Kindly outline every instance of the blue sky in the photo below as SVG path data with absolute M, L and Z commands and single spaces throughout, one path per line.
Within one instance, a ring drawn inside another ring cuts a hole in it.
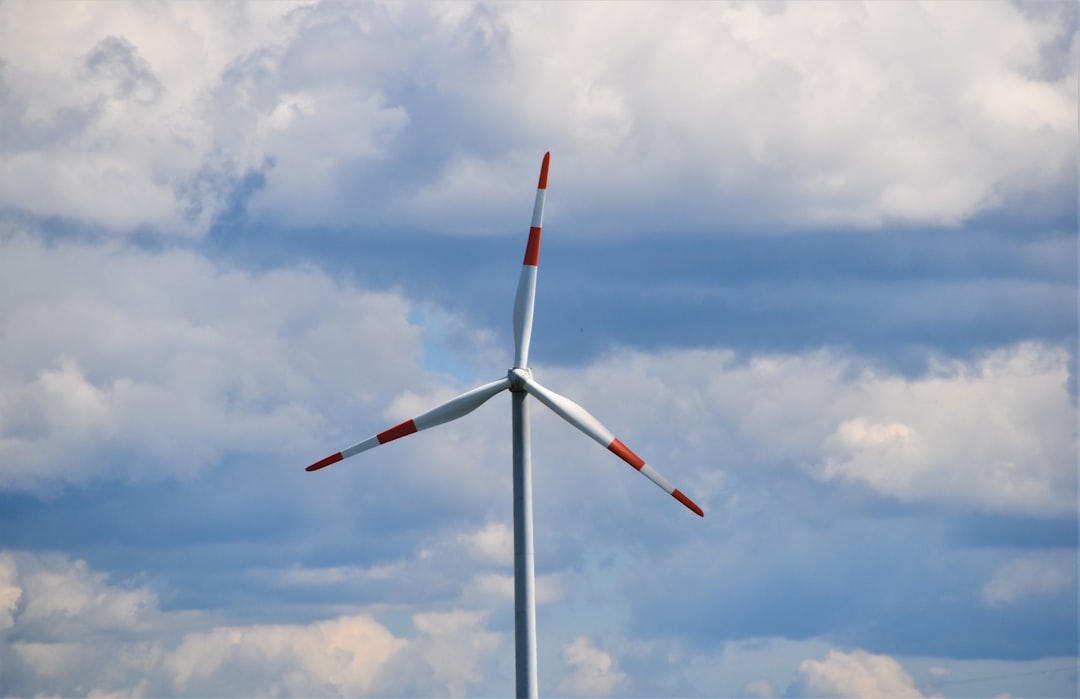
M 533 410 L 540 693 L 577 696 L 1075 696 L 1077 691 L 1077 11 L 1075 3 L 606 4 L 0 3 L 0 613 L 0 694 L 17 696 L 506 695 L 514 691 L 509 401 L 500 395 L 468 417 L 308 475 L 305 465 L 504 373 L 512 361 L 511 311 L 541 158 L 552 151 L 531 363 L 542 383 L 580 402 L 707 511 L 701 521 L 536 403 Z

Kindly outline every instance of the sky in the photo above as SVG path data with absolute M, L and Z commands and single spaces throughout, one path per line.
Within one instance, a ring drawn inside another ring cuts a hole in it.
M 1075 2 L 991 3 L 68 3 L 0 2 L 0 696 L 508 696 L 514 691 L 510 409 L 503 394 L 465 418 L 308 474 L 304 466 L 505 373 L 513 361 L 511 313 L 542 155 L 552 153 L 530 364 L 541 383 L 579 402 L 706 511 L 701 520 L 534 401 L 532 413 L 540 694 L 567 696 L 805 697 L 1060 697 L 1077 695 L 1077 299 L 1078 11 Z

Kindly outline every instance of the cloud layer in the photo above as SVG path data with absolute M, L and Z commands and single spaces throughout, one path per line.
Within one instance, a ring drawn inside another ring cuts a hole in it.
M 6 610 L 3 655 L 6 670 L 2 690 L 15 696 L 44 691 L 61 694 L 192 695 L 208 696 L 263 695 L 396 695 L 463 696 L 469 686 L 480 681 L 479 666 L 500 646 L 500 635 L 486 630 L 482 613 L 462 611 L 413 615 L 414 636 L 400 638 L 368 614 L 356 614 L 305 624 L 284 625 L 212 626 L 197 614 L 162 611 L 154 594 L 145 588 L 111 584 L 103 575 L 89 570 L 84 562 L 59 557 L 6 552 L 0 554 L 0 573 Z
M 58 217 L 117 231 L 200 235 L 244 206 L 259 225 L 425 228 L 463 232 L 502 232 L 504 215 L 524 209 L 537 153 L 557 151 L 565 189 L 551 216 L 598 232 L 633 231 L 677 217 L 680 229 L 880 227 L 889 223 L 955 225 L 1003 207 L 1026 216 L 1072 216 L 1044 194 L 1074 191 L 1076 71 L 1075 7 L 1065 3 L 1036 7 L 917 4 L 633 5 L 612 13 L 602 6 L 245 4 L 226 7 L 174 4 L 156 8 L 91 4 L 57 22 L 44 20 L 46 6 L 5 2 L 1 25 L 4 147 L 0 208 L 46 218 Z M 628 214 L 639 223 L 630 230 L 611 221 Z
M 225 453 L 271 454 L 324 444 L 332 434 L 320 412 L 369 410 L 374 397 L 385 398 L 390 387 L 404 386 L 412 366 L 397 359 L 419 351 L 420 330 L 407 324 L 408 302 L 389 293 L 344 293 L 323 273 L 309 269 L 290 269 L 255 275 L 215 266 L 202 257 L 184 252 L 149 254 L 118 248 L 73 245 L 46 246 L 28 236 L 8 233 L 0 243 L 5 259 L 0 321 L 6 335 L 18 339 L 2 359 L 0 411 L 3 415 L 1 487 L 36 489 L 118 475 L 134 479 L 192 476 L 220 460 Z M 355 365 L 380 365 L 380 377 L 357 376 Z M 335 345 L 351 348 L 348 356 L 327 357 L 322 348 Z
M 509 408 L 503 395 L 463 419 L 309 475 L 303 466 L 505 372 L 510 360 L 509 312 L 540 155 L 553 152 L 532 368 L 542 383 L 582 404 L 707 511 L 701 520 L 532 400 L 540 694 L 659 696 L 937 696 L 944 694 L 1075 696 L 1077 678 L 1076 125 L 1078 41 L 1076 4 L 381 4 L 55 4 L 0 2 L 0 658 L 0 695 L 506 695 L 514 683 Z

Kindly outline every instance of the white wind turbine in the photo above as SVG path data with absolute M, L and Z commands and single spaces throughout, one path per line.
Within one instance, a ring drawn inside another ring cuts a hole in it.
M 704 511 L 619 440 L 591 414 L 575 402 L 544 387 L 533 378 L 527 363 L 532 329 L 540 241 L 550 154 L 546 153 L 543 159 L 527 246 L 514 304 L 515 361 L 507 376 L 473 389 L 426 412 L 308 466 L 306 471 L 315 471 L 385 443 L 459 418 L 471 412 L 503 390 L 510 389 L 512 402 L 514 526 L 515 629 L 516 693 L 518 697 L 536 698 L 537 693 L 533 532 L 530 443 L 527 396 L 530 394 L 565 420 L 614 453 L 700 517 Z

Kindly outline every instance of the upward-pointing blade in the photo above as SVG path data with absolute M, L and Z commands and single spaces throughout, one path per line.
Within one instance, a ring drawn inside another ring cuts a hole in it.
M 339 452 L 331 455 L 307 467 L 306 471 L 315 471 L 354 455 L 410 434 L 451 421 L 470 413 L 492 397 L 510 386 L 510 381 L 507 376 L 499 380 L 483 385 L 450 400 L 412 419 L 408 420 Z
M 514 306 L 515 368 L 527 368 L 533 318 L 539 250 L 549 164 L 550 160 L 550 153 L 546 153 L 543 159 L 528 240 Z
M 575 402 L 540 385 L 529 377 L 524 383 L 525 389 L 541 402 L 567 421 L 614 453 L 699 516 L 703 516 L 702 509 L 675 487 L 660 474 L 621 442 L 591 414 Z

